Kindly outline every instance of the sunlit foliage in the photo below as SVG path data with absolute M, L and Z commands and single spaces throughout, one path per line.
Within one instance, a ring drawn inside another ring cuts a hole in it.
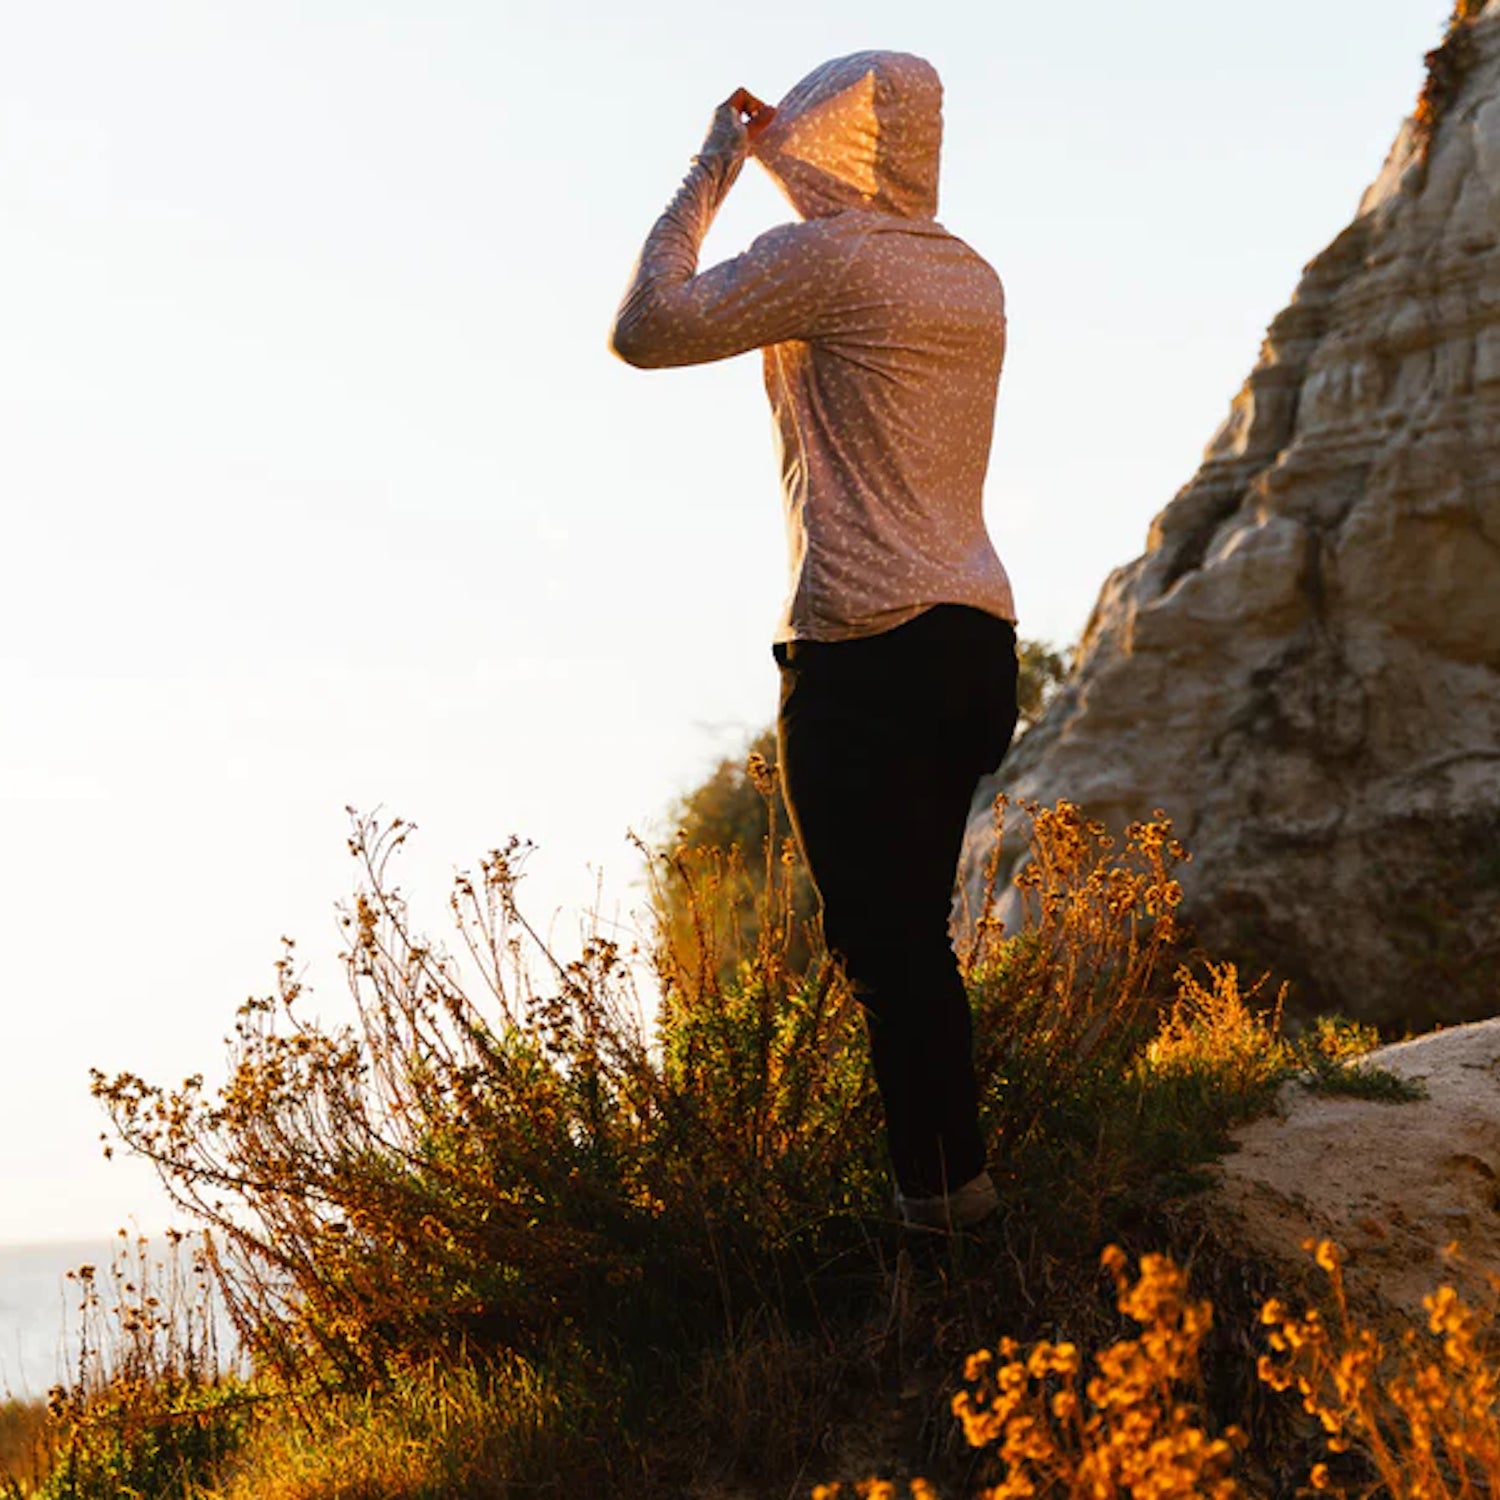
M 454 882 L 448 947 L 419 933 L 394 874 L 411 825 L 355 817 L 350 834 L 358 885 L 342 914 L 352 1018 L 342 1026 L 313 1015 L 294 949 L 282 953 L 275 992 L 240 1008 L 219 1084 L 195 1076 L 170 1089 L 128 1074 L 94 1080 L 121 1141 L 154 1162 L 177 1202 L 213 1234 L 210 1265 L 250 1365 L 179 1379 L 185 1345 L 164 1311 L 113 1331 L 123 1356 L 56 1395 L 47 1499 L 141 1496 L 275 1500 L 366 1494 L 386 1500 L 483 1500 L 514 1483 L 580 1493 L 690 1493 L 709 1476 L 786 1491 L 828 1441 L 848 1392 L 908 1336 L 912 1254 L 892 1216 L 860 1013 L 816 929 L 797 909 L 795 860 L 774 838 L 761 851 L 763 880 L 735 879 L 732 850 L 655 851 L 658 923 L 631 947 L 596 928 L 573 957 L 557 956 L 529 925 L 517 898 L 526 849 L 505 845 Z M 1002 931 L 987 900 L 972 917 L 962 956 L 975 1007 L 984 1119 L 1003 1202 L 998 1228 L 964 1253 L 1032 1327 L 1074 1317 L 1079 1261 L 1190 1186 L 1190 1168 L 1221 1147 L 1228 1124 L 1262 1108 L 1289 1077 L 1346 1073 L 1371 1039 L 1336 1023 L 1293 1045 L 1230 966 L 1189 962 L 1177 923 L 1183 850 L 1162 816 L 1132 825 L 1118 841 L 1067 802 L 1023 809 L 1025 931 Z M 953 1340 L 978 1308 L 937 1261 L 929 1293 Z M 1225 1423 L 1198 1453 L 1201 1475 L 1221 1480 Z M 1192 1343 L 1205 1325 L 1186 1299 L 1171 1336 Z M 1178 1463 L 1190 1427 L 1161 1407 Z M 1178 1287 L 1162 1261 L 1146 1261 L 1146 1287 Z M 745 772 L 764 797 L 771 773 L 762 763 Z M 1078 1354 L 1080 1421 L 1090 1397 Z M 1158 1348 L 1144 1323 L 1137 1348 Z

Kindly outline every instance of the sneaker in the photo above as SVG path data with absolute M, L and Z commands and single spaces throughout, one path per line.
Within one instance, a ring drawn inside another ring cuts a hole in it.
M 907 1197 L 898 1191 L 896 1197 L 897 1208 L 903 1222 L 910 1226 L 948 1231 L 972 1226 L 986 1219 L 997 1209 L 999 1200 L 997 1191 L 988 1171 L 983 1172 L 949 1194 L 930 1197 Z

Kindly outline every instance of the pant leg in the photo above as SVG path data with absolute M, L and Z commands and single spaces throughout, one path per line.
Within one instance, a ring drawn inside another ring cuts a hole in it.
M 793 826 L 821 900 L 830 948 L 839 954 L 866 1014 L 895 1175 L 903 1192 L 921 1197 L 967 1181 L 985 1165 L 972 1062 L 972 1021 L 949 935 L 953 884 L 974 785 L 1002 757 L 1015 724 L 1015 647 L 1011 627 L 977 611 L 943 606 L 888 634 L 846 643 L 795 645 L 783 652 L 779 747 L 784 789 Z

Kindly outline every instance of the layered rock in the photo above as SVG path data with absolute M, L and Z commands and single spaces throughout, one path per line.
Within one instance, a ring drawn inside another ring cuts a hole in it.
M 1302 1009 L 1336 1008 L 1395 1029 L 1500 1012 L 1500 0 L 1490 0 L 1465 40 L 1465 73 L 1429 141 L 1408 121 L 1352 224 L 1310 264 L 1194 478 L 1153 522 L 1145 553 L 1107 579 L 1083 638 L 1075 674 L 987 791 L 1047 802 L 1066 796 L 1116 825 L 1163 807 L 1195 854 L 1186 874 L 1187 911 L 1212 951 L 1292 978 Z M 966 878 L 977 883 L 988 841 L 988 817 L 975 817 Z

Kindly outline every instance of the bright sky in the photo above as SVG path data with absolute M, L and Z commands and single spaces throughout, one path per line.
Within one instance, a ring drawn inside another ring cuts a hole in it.
M 100 1160 L 89 1065 L 167 1080 L 218 1067 L 235 1005 L 269 988 L 280 934 L 297 936 L 317 1004 L 339 1011 L 333 902 L 350 890 L 345 804 L 396 811 L 420 826 L 402 880 L 437 928 L 448 879 L 514 830 L 538 841 L 533 906 L 569 933 L 602 868 L 610 908 L 638 900 L 626 830 L 659 831 L 668 801 L 772 715 L 775 684 L 767 643 L 782 589 L 781 520 L 758 360 L 642 374 L 610 358 L 604 339 L 641 238 L 674 189 L 717 103 L 741 83 L 772 101 L 822 59 L 873 45 L 920 52 L 947 86 L 942 221 L 988 256 L 1006 282 L 1011 336 L 987 500 L 992 531 L 1015 584 L 1023 636 L 1073 640 L 1107 571 L 1139 552 L 1151 517 L 1190 475 L 1304 263 L 1347 222 L 1416 93 L 1450 0 L 1263 0 L 1237 7 L 1183 0 L 725 5 L 358 0 L 58 0 L 6 7 L 0 25 L 0 487 L 6 531 L 0 604 L 1 1242 L 108 1234 L 129 1216 L 154 1229 L 166 1214 L 144 1167 Z M 789 211 L 750 163 L 705 248 L 705 262 L 732 253 Z

